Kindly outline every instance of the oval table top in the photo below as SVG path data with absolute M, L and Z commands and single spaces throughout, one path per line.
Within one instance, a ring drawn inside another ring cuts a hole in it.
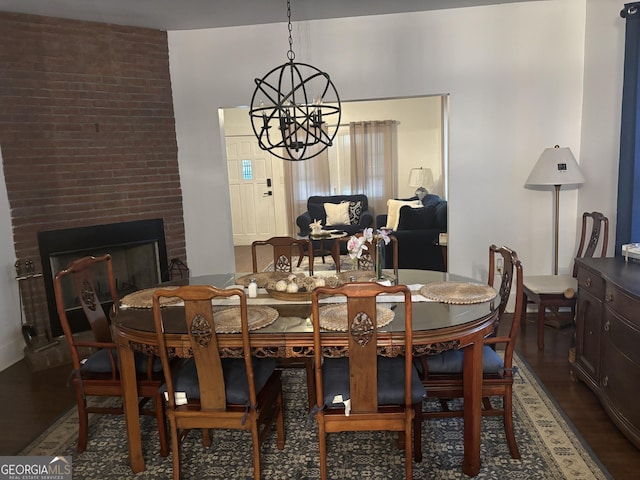
M 480 323 L 493 318 L 499 305 L 499 293 L 493 299 L 477 303 L 465 304 L 451 304 L 426 299 L 419 294 L 420 286 L 432 283 L 448 282 L 482 284 L 476 280 L 445 272 L 399 269 L 399 283 L 411 286 L 413 296 L 421 300 L 412 302 L 413 312 L 414 345 L 421 343 L 422 333 L 429 338 L 429 344 L 449 340 L 453 337 L 461 339 L 460 331 L 469 331 L 470 324 Z M 277 300 L 263 294 L 256 299 L 247 298 L 248 305 L 257 304 L 268 305 L 278 310 L 279 316 L 277 320 L 269 325 L 251 332 L 252 344 L 278 346 L 295 344 L 303 345 L 312 344 L 311 302 L 307 300 L 298 302 Z M 123 308 L 111 319 L 117 330 L 125 331 L 129 334 L 150 334 L 155 332 L 152 309 L 148 308 Z M 211 285 L 221 288 L 225 288 L 236 285 L 236 279 L 246 275 L 230 273 L 199 276 L 168 283 L 165 285 Z M 389 324 L 378 329 L 379 340 L 386 338 L 392 340 L 400 333 L 404 332 L 404 308 L 396 308 L 397 302 L 388 302 L 395 313 L 395 317 Z M 165 333 L 180 335 L 186 333 L 184 319 L 181 314 L 182 308 L 178 306 L 165 306 Z M 465 346 L 464 339 L 457 347 Z

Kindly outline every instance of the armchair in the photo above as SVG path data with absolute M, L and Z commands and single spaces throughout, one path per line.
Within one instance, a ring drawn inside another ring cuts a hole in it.
M 309 225 L 315 220 L 321 220 L 324 229 L 333 229 L 346 232 L 350 236 L 362 232 L 363 228 L 373 227 L 374 220 L 373 215 L 368 209 L 368 199 L 366 195 L 360 194 L 353 195 L 315 196 L 309 197 L 307 204 L 307 211 L 297 217 L 296 222 L 300 230 L 298 235 L 305 236 L 310 234 L 311 229 Z M 341 215 L 335 215 L 336 207 L 345 203 L 349 205 L 340 210 Z M 330 250 L 333 246 L 333 240 L 326 240 L 325 247 Z M 340 254 L 346 254 L 346 243 L 340 246 Z M 324 204 L 336 205 L 328 213 Z
M 308 236 L 311 230 L 309 225 L 315 220 L 320 220 L 324 228 L 329 228 L 344 231 L 349 235 L 361 232 L 364 228 L 373 227 L 373 215 L 368 209 L 368 199 L 366 195 L 358 194 L 354 195 L 316 196 L 309 197 L 307 204 L 307 211 L 297 217 L 296 222 L 299 228 L 299 235 L 304 236 Z M 335 223 L 328 223 L 327 220 L 332 220 L 331 215 L 327 215 L 325 207 L 325 203 L 338 205 L 345 202 L 349 202 L 349 206 L 347 210 L 348 217 L 338 218 L 339 222 Z

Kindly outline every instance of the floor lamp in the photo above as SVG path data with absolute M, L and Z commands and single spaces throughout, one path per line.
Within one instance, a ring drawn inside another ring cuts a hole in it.
M 525 187 L 541 186 L 548 186 L 553 185 L 555 188 L 555 220 L 554 241 L 554 275 L 558 274 L 559 218 L 559 196 L 561 185 L 579 185 L 585 182 L 577 162 L 571 151 L 568 147 L 560 147 L 556 145 L 552 148 L 546 148 L 541 155 L 531 172 L 525 184 Z

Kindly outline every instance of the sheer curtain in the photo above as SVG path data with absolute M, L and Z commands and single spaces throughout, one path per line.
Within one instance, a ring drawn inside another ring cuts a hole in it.
M 393 161 L 395 149 L 395 130 L 396 122 L 392 120 L 376 121 L 354 122 L 350 123 L 351 159 L 351 193 L 361 193 L 367 195 L 369 204 L 369 209 L 373 211 L 374 216 L 385 213 L 387 209 L 386 204 L 387 200 L 393 197 L 394 176 Z
M 620 13 L 626 20 L 624 69 L 619 167 L 616 236 L 615 252 L 620 252 L 621 245 L 640 240 L 640 134 L 638 130 L 640 126 L 640 76 L 638 70 L 640 66 L 640 2 L 627 3 Z
M 310 196 L 317 195 L 331 195 L 331 190 L 329 168 L 328 153 L 326 149 L 322 153 L 310 159 L 301 161 L 284 161 L 285 184 L 289 193 L 286 196 L 290 224 L 293 232 L 297 232 L 297 227 L 295 221 L 298 216 L 307 210 L 307 200 Z

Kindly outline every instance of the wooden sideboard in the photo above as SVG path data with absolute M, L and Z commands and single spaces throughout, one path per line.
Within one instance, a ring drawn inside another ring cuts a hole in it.
M 583 381 L 596 393 L 605 409 L 614 422 L 635 445 L 640 449 L 640 409 L 638 405 L 640 398 L 640 263 L 627 262 L 621 257 L 611 258 L 577 259 L 578 300 L 576 318 L 576 351 L 573 369 L 576 376 Z

